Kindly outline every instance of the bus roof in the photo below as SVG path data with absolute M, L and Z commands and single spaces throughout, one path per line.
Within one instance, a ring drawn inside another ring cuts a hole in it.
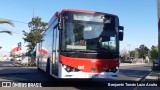
M 48 26 L 50 26 L 54 21 L 61 13 L 68 12 L 80 12 L 84 13 L 97 14 L 104 14 L 117 17 L 117 15 L 107 13 L 99 12 L 88 10 L 84 10 L 70 9 L 64 9 L 60 12 L 56 12 L 53 17 L 52 17 L 48 23 Z
M 72 12 L 80 12 L 93 14 L 105 14 L 113 16 L 117 16 L 112 14 L 102 12 L 98 12 L 89 10 L 83 10 L 71 9 L 65 9 L 61 11 L 63 12 L 61 13 L 65 12 L 69 12 L 67 11 Z
M 48 27 L 53 23 L 55 19 L 59 16 L 60 12 L 56 12 L 53 17 L 52 17 L 48 23 Z

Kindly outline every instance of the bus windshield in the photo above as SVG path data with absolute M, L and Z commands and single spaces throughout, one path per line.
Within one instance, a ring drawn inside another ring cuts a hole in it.
M 95 16 L 97 17 L 92 16 L 92 18 L 86 18 L 89 16 L 82 16 L 80 17 L 73 15 L 73 19 L 71 20 L 65 21 L 65 28 L 62 32 L 62 50 L 68 51 L 72 51 L 76 50 L 89 52 L 90 51 L 95 51 L 95 52 L 99 51 L 103 51 L 108 52 L 108 51 L 115 52 L 117 51 L 117 37 L 115 28 L 110 28 L 114 26 L 110 26 L 106 25 L 106 23 L 112 23 L 108 21 L 105 21 L 105 24 L 102 18 L 102 21 L 99 17 Z M 97 19 L 98 18 L 100 19 Z

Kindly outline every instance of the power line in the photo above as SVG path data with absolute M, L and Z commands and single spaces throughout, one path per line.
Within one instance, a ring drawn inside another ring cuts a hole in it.
M 21 23 L 28 24 L 28 23 L 20 21 L 11 20 L 11 21 Z
M 21 23 L 25 24 L 29 24 L 27 23 L 22 21 L 10 20 L 13 22 Z

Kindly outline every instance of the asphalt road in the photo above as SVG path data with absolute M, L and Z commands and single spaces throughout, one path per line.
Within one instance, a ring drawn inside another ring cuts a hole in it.
M 71 79 L 70 81 L 66 80 L 61 81 L 57 81 L 57 79 L 52 79 L 48 77 L 48 76 L 37 70 L 37 68 L 33 67 L 16 67 L 12 64 L 13 62 L 8 61 L 2 62 L 1 60 L 0 65 L 0 81 L 11 81 L 15 82 L 20 81 L 20 82 L 31 81 L 35 81 L 44 83 L 49 82 L 55 85 L 54 89 L 59 90 L 75 90 L 79 89 L 88 90 L 104 90 L 106 89 L 111 90 L 115 90 L 119 89 L 128 90 L 128 89 L 132 90 L 136 87 L 108 87 L 108 82 L 117 81 L 117 82 L 126 81 L 137 81 L 141 80 L 147 75 L 151 72 L 150 71 L 151 64 L 134 64 L 136 65 L 130 64 L 124 64 L 120 66 L 120 75 L 119 79 L 114 80 L 102 79 L 84 80 L 72 81 Z M 59 87 L 59 82 L 61 85 L 62 81 L 65 86 L 60 86 Z M 46 90 L 50 90 L 50 88 L 49 88 Z M 43 90 L 43 88 L 40 89 Z M 57 84 L 58 86 L 56 86 Z
M 125 80 L 138 81 L 142 80 L 144 77 L 150 73 L 152 64 L 150 63 L 144 64 L 146 63 L 142 64 L 125 64 L 127 65 L 123 64 L 121 65 L 120 68 L 120 76 L 118 80 Z

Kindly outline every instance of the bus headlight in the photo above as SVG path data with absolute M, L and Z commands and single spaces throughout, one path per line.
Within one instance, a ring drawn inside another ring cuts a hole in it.
M 65 65 L 63 63 L 62 67 L 68 72 L 76 72 L 81 71 L 77 69 L 67 65 Z
M 120 68 L 118 67 L 113 67 L 115 68 L 111 68 L 105 71 L 108 72 L 114 72 L 112 73 L 118 72 L 116 71 Z
M 119 69 L 119 67 L 116 67 L 116 69 Z
M 71 72 L 72 70 L 72 68 L 68 66 L 65 68 L 67 72 Z
M 67 68 L 67 66 L 65 65 L 62 66 L 65 68 Z

